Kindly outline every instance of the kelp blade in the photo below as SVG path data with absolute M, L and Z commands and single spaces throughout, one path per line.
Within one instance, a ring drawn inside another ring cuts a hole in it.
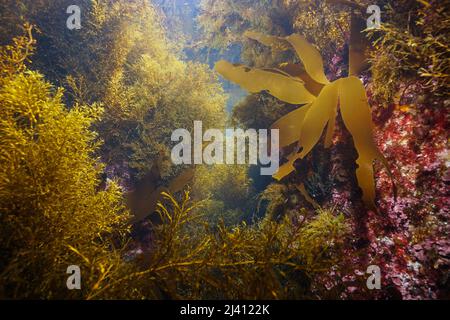
M 278 69 L 282 70 L 282 71 L 287 73 L 291 76 L 296 77 L 302 80 L 307 90 L 313 94 L 314 96 L 318 96 L 325 85 L 314 81 L 310 76 L 305 70 L 303 66 L 299 64 L 289 63 L 284 63 L 280 65 Z
M 173 194 L 183 190 L 183 188 L 189 184 L 193 179 L 195 175 L 195 169 L 193 168 L 188 168 L 184 170 L 181 173 L 171 181 L 170 182 L 168 188 L 168 189 L 172 195 Z
M 298 141 L 301 128 L 302 124 L 307 112 L 312 104 L 308 104 L 297 109 L 287 114 L 275 122 L 271 127 L 271 129 L 279 129 L 279 147 L 282 148 L 294 143 Z
M 279 73 L 266 70 L 254 69 L 239 65 L 234 65 L 226 61 L 222 60 L 216 63 L 215 68 L 217 72 L 227 79 L 239 85 L 246 90 L 252 93 L 257 93 L 265 90 L 275 97 L 285 102 L 293 104 L 306 104 L 314 100 L 315 98 L 305 87 L 302 81 Z
M 342 78 L 339 88 L 340 108 L 343 121 L 346 127 L 352 135 L 355 147 L 358 154 L 356 174 L 359 185 L 363 193 L 363 200 L 370 209 L 375 209 L 374 197 L 375 199 L 375 184 L 373 170 L 373 161 L 377 159 L 382 161 L 385 166 L 387 164 L 376 146 L 373 135 L 373 131 L 374 125 L 372 121 L 371 112 L 367 99 L 365 89 L 362 82 L 356 77 Z
M 324 87 L 315 101 L 307 106 L 297 109 L 283 117 L 272 125 L 272 128 L 280 128 L 284 125 L 288 127 L 283 130 L 280 129 L 280 147 L 286 146 L 298 140 L 301 148 L 301 152 L 292 154 L 289 157 L 288 162 L 282 165 L 273 176 L 274 179 L 280 180 L 289 174 L 294 170 L 293 164 L 297 159 L 305 157 L 318 142 L 327 123 L 330 122 L 330 130 L 334 128 L 334 124 L 338 98 L 339 80 Z M 327 136 L 331 134 L 327 133 Z
M 305 67 L 306 72 L 317 82 L 323 84 L 328 84 L 329 82 L 324 72 L 324 69 L 322 57 L 319 51 L 302 36 L 298 34 L 292 34 L 286 38 L 293 47 Z
M 277 171 L 272 177 L 277 180 L 281 180 L 295 170 L 294 166 L 293 165 L 296 160 L 300 158 L 300 153 L 293 153 L 288 157 L 288 161 L 279 167 Z
M 268 35 L 257 32 L 251 31 L 245 31 L 244 36 L 248 38 L 259 42 L 260 43 L 273 49 L 283 51 L 288 50 L 292 48 L 291 44 L 284 38 L 283 37 L 273 36 Z
M 334 111 L 337 106 L 338 100 L 338 96 L 339 80 L 338 80 L 324 87 L 317 99 L 312 103 L 310 108 L 304 118 L 299 137 L 299 146 L 302 148 L 301 153 L 302 158 L 307 155 L 319 140 L 327 123 L 331 120 L 335 120 L 330 118 L 336 113 Z
M 295 34 L 285 37 L 269 36 L 255 32 L 248 31 L 244 34 L 249 38 L 276 49 L 281 49 L 285 50 L 290 47 L 293 48 L 297 55 L 304 65 L 306 71 L 313 80 L 321 84 L 328 84 L 329 82 L 324 72 L 323 61 L 320 52 L 301 35 Z

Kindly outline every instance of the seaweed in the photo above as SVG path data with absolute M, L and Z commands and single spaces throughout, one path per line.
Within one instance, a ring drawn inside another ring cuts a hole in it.
M 354 75 L 364 69 L 365 62 L 364 55 L 364 46 L 357 40 L 361 37 L 353 36 L 354 42 L 350 49 L 350 76 L 338 79 L 332 82 L 328 80 L 324 72 L 322 59 L 317 49 L 306 41 L 304 37 L 298 34 L 293 34 L 287 37 L 269 36 L 250 31 L 246 32 L 246 36 L 271 47 L 280 50 L 293 49 L 303 64 L 282 64 L 280 68 L 268 69 L 254 69 L 240 65 L 233 65 L 225 61 L 216 62 L 216 70 L 227 79 L 238 84 L 247 90 L 254 93 L 264 90 L 280 100 L 290 103 L 304 105 L 289 113 L 273 124 L 271 128 L 280 130 L 280 147 L 286 147 L 298 141 L 298 148 L 287 157 L 288 161 L 273 176 L 279 181 L 294 171 L 294 162 L 305 157 L 319 141 L 325 126 L 327 126 L 325 141 L 326 149 L 331 145 L 336 119 L 338 104 L 344 124 L 353 137 L 354 144 L 358 154 L 356 174 L 359 185 L 363 192 L 363 199 L 367 206 L 374 210 L 375 186 L 373 174 L 373 160 L 379 160 L 388 169 L 388 163 L 375 144 L 373 136 L 374 125 L 371 118 L 371 113 L 363 83 Z M 307 87 L 316 88 L 319 94 L 314 94 L 312 89 L 308 90 Z

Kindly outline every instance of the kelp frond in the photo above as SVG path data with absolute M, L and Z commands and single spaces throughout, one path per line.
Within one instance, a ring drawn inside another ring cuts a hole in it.
M 365 52 L 365 45 L 358 28 L 357 19 L 352 19 L 352 34 L 359 33 L 352 36 L 352 42 L 350 48 L 350 77 L 340 79 L 330 82 L 324 73 L 322 57 L 317 49 L 306 41 L 303 36 L 296 34 L 286 37 L 269 36 L 253 32 L 246 32 L 246 36 L 278 50 L 294 50 L 303 65 L 282 64 L 279 69 L 253 69 L 248 67 L 232 65 L 224 61 L 219 61 L 216 66 L 216 70 L 226 78 L 240 85 L 251 92 L 258 92 L 266 90 L 272 95 L 285 102 L 304 105 L 284 116 L 273 124 L 271 128 L 280 130 L 280 146 L 285 147 L 298 141 L 298 149 L 288 156 L 288 162 L 281 166 L 274 176 L 278 181 L 294 171 L 294 161 L 306 157 L 318 142 L 326 126 L 325 147 L 330 147 L 334 131 L 337 112 L 339 104 L 344 124 L 352 136 L 356 150 L 358 154 L 356 176 L 363 193 L 363 199 L 368 207 L 374 209 L 375 187 L 373 172 L 373 160 L 380 160 L 386 168 L 387 162 L 375 144 L 373 134 L 374 125 L 372 121 L 371 114 L 363 83 L 353 75 L 358 73 L 366 67 Z M 315 92 L 309 92 L 308 88 L 316 88 Z M 303 69 L 308 76 L 308 79 L 302 73 Z M 287 92 L 297 89 L 295 92 Z

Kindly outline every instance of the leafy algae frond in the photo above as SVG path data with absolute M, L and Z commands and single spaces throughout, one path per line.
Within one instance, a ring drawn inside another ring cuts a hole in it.
M 275 97 L 285 102 L 302 106 L 284 116 L 273 124 L 271 128 L 280 130 L 280 147 L 286 147 L 297 142 L 298 148 L 287 156 L 288 160 L 274 175 L 275 179 L 280 180 L 295 170 L 293 165 L 296 160 L 304 158 L 318 142 L 326 126 L 325 147 L 330 148 L 334 131 L 337 112 L 339 107 L 343 121 L 347 129 L 352 135 L 355 147 L 358 153 L 356 176 L 363 193 L 363 200 L 368 207 L 374 209 L 375 187 L 373 171 L 373 160 L 380 160 L 387 169 L 387 161 L 378 149 L 374 141 L 373 132 L 374 125 L 372 121 L 370 108 L 363 83 L 356 76 L 367 65 L 364 56 L 365 46 L 358 28 L 353 27 L 350 48 L 349 76 L 330 82 L 324 72 L 323 61 L 319 51 L 301 35 L 295 34 L 285 37 L 270 36 L 250 31 L 244 34 L 249 38 L 278 50 L 294 49 L 302 64 L 281 64 L 279 68 L 261 69 L 256 69 L 241 65 L 234 65 L 226 61 L 218 61 L 215 68 L 221 75 L 252 93 L 256 93 L 265 90 Z M 356 19 L 352 19 L 352 26 L 356 26 Z

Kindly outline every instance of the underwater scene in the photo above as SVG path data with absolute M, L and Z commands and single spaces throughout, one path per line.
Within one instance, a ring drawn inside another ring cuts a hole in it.
M 431 0 L 0 0 L 0 300 L 446 300 L 450 299 L 450 156 L 449 152 L 450 2 Z M 187 315 L 202 311 L 185 309 Z

